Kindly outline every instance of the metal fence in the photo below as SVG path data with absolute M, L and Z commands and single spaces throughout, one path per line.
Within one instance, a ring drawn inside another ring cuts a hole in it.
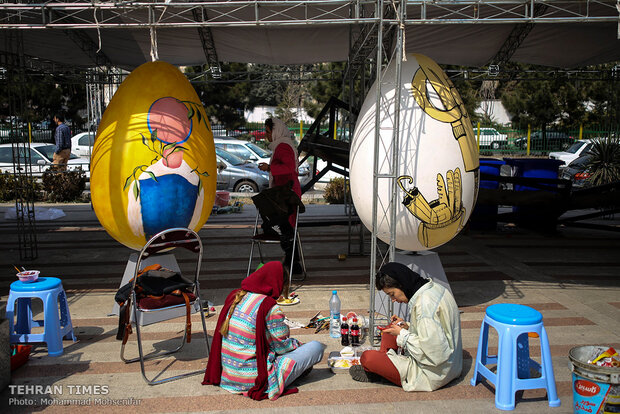
M 583 127 L 571 130 L 567 129 L 547 129 L 544 134 L 541 129 L 521 129 L 506 128 L 480 125 L 474 125 L 474 133 L 481 155 L 498 154 L 516 154 L 542 156 L 554 151 L 563 151 L 570 147 L 576 140 L 613 137 L 620 137 L 620 127 L 605 127 L 601 126 Z M 5 144 L 13 142 L 37 142 L 54 143 L 52 130 L 25 126 L 16 129 L 0 128 L 0 144 Z M 265 132 L 263 123 L 247 123 L 246 125 L 236 129 L 227 129 L 222 125 L 212 124 L 213 134 L 215 138 L 227 137 L 258 142 L 259 144 L 265 140 Z M 298 122 L 287 125 L 299 143 L 310 127 L 310 123 Z M 349 142 L 351 137 L 347 128 L 335 128 L 333 139 Z M 83 131 L 72 129 L 72 135 L 78 134 Z M 13 135 L 17 136 L 18 140 L 12 140 Z

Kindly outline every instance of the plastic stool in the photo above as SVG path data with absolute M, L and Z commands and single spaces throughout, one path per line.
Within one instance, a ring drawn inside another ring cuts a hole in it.
M 531 307 L 515 304 L 495 304 L 488 307 L 481 327 L 478 348 L 471 385 L 475 386 L 484 377 L 495 386 L 495 404 L 498 409 L 505 410 L 513 410 L 515 406 L 515 393 L 519 390 L 546 388 L 550 407 L 560 407 L 560 401 L 557 394 L 552 362 L 547 334 L 542 321 L 542 314 Z M 535 332 L 540 336 L 541 360 L 542 367 L 529 357 L 528 333 Z M 488 336 L 489 326 L 494 327 L 498 334 L 498 354 L 494 356 L 488 356 Z M 537 378 L 530 378 L 530 371 L 532 367 L 541 375 Z M 486 364 L 496 364 L 496 374 L 487 368 Z
M 10 285 L 10 291 L 6 311 L 7 319 L 9 320 L 10 338 L 10 343 L 25 343 L 46 342 L 49 356 L 60 356 L 63 352 L 63 338 L 76 340 L 73 330 L 65 292 L 60 279 L 53 277 L 39 277 L 35 282 L 27 283 L 16 281 Z M 40 298 L 43 303 L 43 320 L 32 320 L 31 298 Z M 44 327 L 44 334 L 31 334 L 32 326 Z M 16 313 L 17 321 L 14 327 L 14 317 Z M 58 313 L 60 304 L 60 316 Z

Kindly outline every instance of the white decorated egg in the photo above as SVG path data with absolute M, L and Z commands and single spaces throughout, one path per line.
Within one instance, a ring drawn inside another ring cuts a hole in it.
M 476 200 L 479 177 L 479 157 L 472 126 L 460 96 L 442 69 L 428 57 L 418 54 L 410 54 L 402 64 L 401 83 L 396 85 L 395 62 L 390 63 L 383 73 L 379 114 L 379 123 L 377 213 L 377 237 L 387 243 L 391 242 L 389 202 L 396 203 L 395 236 L 395 248 L 412 251 L 422 251 L 437 247 L 449 241 L 463 228 L 472 212 Z M 375 143 L 376 85 L 373 85 L 365 99 L 356 124 L 350 152 L 350 181 L 352 198 L 361 221 L 368 229 L 372 229 L 373 181 Z M 396 88 L 400 88 L 401 97 L 399 118 L 398 149 L 399 156 L 398 165 L 392 166 L 392 150 L 394 143 L 394 104 L 396 97 Z M 396 178 L 396 199 L 393 200 L 392 173 Z

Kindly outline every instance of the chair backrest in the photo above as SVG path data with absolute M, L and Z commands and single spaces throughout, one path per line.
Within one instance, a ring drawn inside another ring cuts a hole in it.
M 136 269 L 133 280 L 133 285 L 135 289 L 136 277 L 141 268 L 141 263 L 143 259 L 158 253 L 172 250 L 178 247 L 184 248 L 198 255 L 195 273 L 193 280 L 196 289 L 200 289 L 198 283 L 200 268 L 202 260 L 202 255 L 203 247 L 201 239 L 195 231 L 187 228 L 171 228 L 162 231 L 153 236 L 145 245 L 139 253 L 136 265 Z
M 143 248 L 141 252 L 141 257 L 146 257 L 164 250 L 169 250 L 178 247 L 183 247 L 195 253 L 201 253 L 202 249 L 202 243 L 200 238 L 193 230 L 185 228 L 171 228 L 161 232 L 152 237 Z

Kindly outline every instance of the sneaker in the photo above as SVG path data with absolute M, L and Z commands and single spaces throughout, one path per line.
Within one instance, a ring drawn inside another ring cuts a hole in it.
M 354 365 L 348 370 L 353 380 L 360 382 L 380 382 L 383 378 L 377 374 L 370 372 L 366 371 L 361 365 Z
M 270 233 L 260 233 L 256 235 L 251 238 L 255 240 L 268 241 L 279 241 L 280 239 L 279 235 Z

